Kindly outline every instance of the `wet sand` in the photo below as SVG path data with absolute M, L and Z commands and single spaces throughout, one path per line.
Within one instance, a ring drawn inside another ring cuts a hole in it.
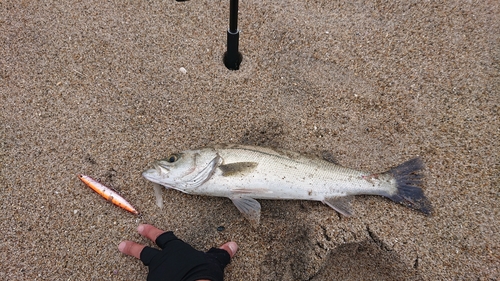
M 147 271 L 141 262 L 118 252 L 117 246 L 124 238 L 149 243 L 134 231 L 139 223 L 149 223 L 172 231 L 197 248 L 205 250 L 233 239 L 241 249 L 226 270 L 226 280 L 495 280 L 500 278 L 499 192 L 500 8 L 498 1 L 434 3 L 425 1 L 380 3 L 319 1 L 241 1 L 239 22 L 242 63 L 239 71 L 228 71 L 222 63 L 228 23 L 229 1 L 197 1 L 179 2 L 173 1 L 68 1 L 59 4 L 52 1 L 22 2 L 0 1 L 0 67 L 1 123 L 0 228 L 2 232 L 0 280 L 145 280 Z M 271 146 L 312 154 L 330 153 L 340 165 L 379 173 L 419 155 L 426 164 L 424 188 L 436 211 L 431 218 L 380 197 L 360 196 L 353 201 L 354 216 L 346 219 L 319 202 L 289 201 L 262 201 L 261 227 L 252 229 L 228 199 L 193 196 L 170 190 L 163 191 L 164 210 L 155 206 L 152 185 L 141 177 L 141 172 L 154 160 L 176 151 L 219 143 L 240 143 Z M 135 216 L 105 201 L 78 180 L 78 173 L 88 174 L 117 190 L 143 213 Z

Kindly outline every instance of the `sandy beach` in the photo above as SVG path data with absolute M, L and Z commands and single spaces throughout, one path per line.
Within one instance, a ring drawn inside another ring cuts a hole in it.
M 240 1 L 239 17 L 241 64 L 239 71 L 228 70 L 223 64 L 229 16 L 229 1 L 194 0 L 186 1 L 0 1 L 0 227 L 1 231 L 0 280 L 146 280 L 147 268 L 138 260 L 120 253 L 116 246 L 125 239 L 153 245 L 135 231 L 140 223 L 149 223 L 169 231 L 202 251 L 231 240 L 239 243 L 240 250 L 225 271 L 225 280 L 500 280 L 500 140 L 500 3 L 496 1 L 370 1 Z M 353 203 L 354 217 L 343 217 L 321 202 L 262 200 L 261 226 L 253 229 L 228 198 L 193 196 L 173 190 L 163 191 L 164 209 L 156 207 L 152 184 L 140 175 L 154 161 L 178 151 L 221 143 L 236 143 L 269 146 L 320 156 L 328 153 L 342 166 L 381 173 L 416 156 L 426 162 L 424 191 L 435 209 L 431 218 L 379 196 L 357 196 Z M 77 174 L 86 174 L 115 189 L 142 213 L 136 217 L 101 198 L 78 179 Z

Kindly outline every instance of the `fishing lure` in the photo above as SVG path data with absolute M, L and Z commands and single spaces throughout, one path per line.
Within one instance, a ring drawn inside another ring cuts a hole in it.
M 140 214 L 134 207 L 116 192 L 93 179 L 88 176 L 79 174 L 78 178 L 88 186 L 107 200 L 120 207 L 136 215 Z

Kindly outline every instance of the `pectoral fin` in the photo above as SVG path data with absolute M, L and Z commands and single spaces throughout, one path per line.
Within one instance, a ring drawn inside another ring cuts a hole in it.
M 256 226 L 260 223 L 260 212 L 261 208 L 260 203 L 256 200 L 252 198 L 248 197 L 233 197 L 231 198 L 230 198 L 234 204 L 243 215 L 246 219 L 250 221 L 250 223 Z
M 351 198 L 350 196 L 346 196 L 344 197 L 331 197 L 325 198 L 322 202 L 335 210 L 343 215 L 348 216 L 352 216 L 353 212 L 352 212 L 350 204 Z
M 235 162 L 237 163 L 233 163 L 221 165 L 220 164 L 219 168 L 222 172 L 222 176 L 228 177 L 235 176 L 244 176 L 250 173 L 257 167 L 258 163 L 254 162 Z

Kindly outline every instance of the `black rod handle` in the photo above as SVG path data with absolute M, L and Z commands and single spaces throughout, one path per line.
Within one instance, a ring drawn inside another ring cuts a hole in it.
M 227 51 L 224 56 L 224 63 L 227 68 L 231 70 L 238 70 L 241 62 L 242 60 L 242 56 L 239 52 L 238 50 L 239 44 L 239 32 L 233 33 L 229 30 L 227 32 Z
M 224 63 L 227 68 L 231 70 L 238 70 L 242 59 L 242 55 L 238 52 L 239 44 L 239 31 L 237 27 L 238 9 L 238 0 L 230 0 L 230 11 L 229 28 L 227 32 L 227 51 L 224 55 Z

